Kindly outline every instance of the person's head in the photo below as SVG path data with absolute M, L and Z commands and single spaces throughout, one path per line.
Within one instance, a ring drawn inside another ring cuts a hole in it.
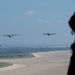
M 71 17 L 69 21 L 69 25 L 74 33 L 75 33 L 75 11 L 74 13 Z

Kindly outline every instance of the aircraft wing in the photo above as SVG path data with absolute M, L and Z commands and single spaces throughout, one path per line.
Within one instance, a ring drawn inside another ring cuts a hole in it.
M 50 35 L 57 34 L 55 33 L 50 33 Z
M 0 35 L 1 36 L 8 36 L 6 35 Z
M 42 35 L 47 35 L 47 33 L 43 33 Z

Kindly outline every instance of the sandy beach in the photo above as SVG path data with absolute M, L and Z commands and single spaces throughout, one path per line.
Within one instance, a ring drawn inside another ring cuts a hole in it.
M 34 53 L 32 54 L 36 57 L 32 58 L 18 59 L 0 59 L 0 62 L 4 62 L 13 63 L 13 65 L 8 67 L 2 68 L 0 68 L 0 75 L 67 75 L 67 72 L 70 60 L 71 53 L 70 50 L 65 50 L 67 51 L 56 51 L 44 52 Z

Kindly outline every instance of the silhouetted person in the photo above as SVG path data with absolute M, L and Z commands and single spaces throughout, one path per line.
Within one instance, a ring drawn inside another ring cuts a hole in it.
M 72 53 L 70 60 L 68 71 L 68 73 L 66 74 L 71 75 L 75 75 L 75 40 L 74 43 L 71 45 Z M 75 12 L 71 17 L 69 21 L 69 26 L 70 26 L 72 30 L 72 34 L 73 32 L 75 35 Z
M 75 11 L 74 13 L 71 17 L 69 21 L 69 25 L 74 33 L 75 33 Z

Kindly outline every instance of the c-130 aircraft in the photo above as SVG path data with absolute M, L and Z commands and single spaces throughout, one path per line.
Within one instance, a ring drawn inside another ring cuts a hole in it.
M 5 35 L 0 35 L 1 36 L 7 37 L 6 36 L 10 38 L 14 37 L 12 36 L 17 36 L 21 34 L 9 34 Z
M 56 34 L 57 33 L 44 33 L 41 35 L 47 35 L 48 36 Z

